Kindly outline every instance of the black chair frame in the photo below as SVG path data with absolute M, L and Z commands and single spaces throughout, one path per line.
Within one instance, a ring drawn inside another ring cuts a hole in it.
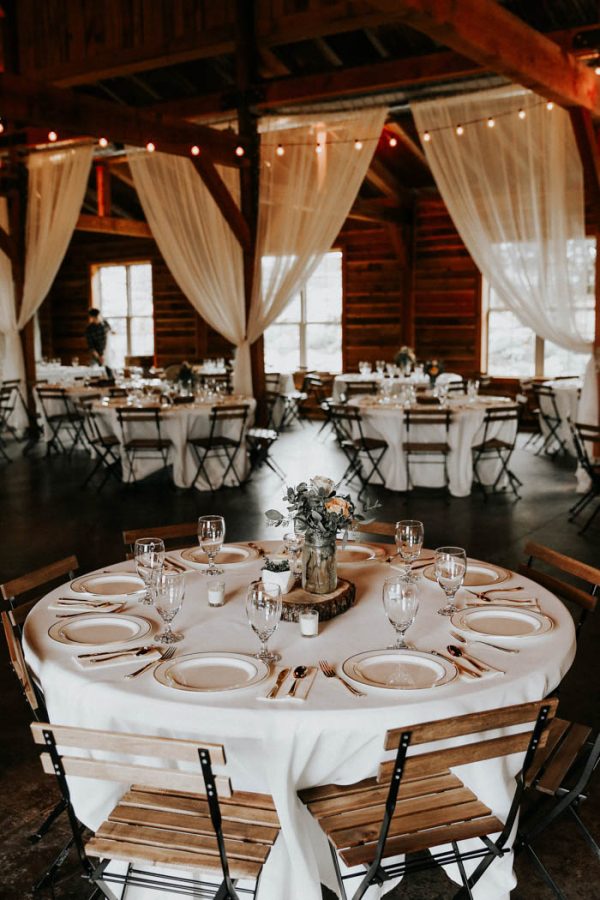
M 47 455 L 51 455 L 53 451 L 66 454 L 70 459 L 74 450 L 81 441 L 83 429 L 83 419 L 81 413 L 76 409 L 75 405 L 66 388 L 60 387 L 52 387 L 43 384 L 36 386 L 36 392 L 43 412 L 43 416 L 51 433 L 50 439 L 47 443 Z M 61 412 L 51 412 L 47 405 L 50 401 L 58 403 L 63 406 Z M 61 439 L 61 432 L 65 432 L 71 440 L 71 446 L 67 448 Z
M 598 498 L 599 502 L 580 530 L 579 534 L 585 533 L 592 522 L 600 511 L 600 464 L 592 462 L 586 446 L 587 443 L 600 443 L 600 427 L 587 425 L 582 423 L 572 423 L 569 419 L 569 423 L 579 465 L 590 479 L 590 486 L 587 492 L 583 494 L 569 510 L 569 521 L 572 521 L 584 511 L 594 499 Z
M 134 463 L 136 456 L 148 458 L 161 458 L 165 472 L 169 464 L 169 452 L 172 446 L 171 441 L 162 437 L 161 428 L 162 417 L 160 408 L 152 407 L 128 408 L 117 408 L 117 414 L 122 436 L 121 446 L 125 452 L 129 466 L 127 484 L 138 481 L 134 476 Z M 131 437 L 130 427 L 143 422 L 154 424 L 156 438 L 139 438 Z
M 212 457 L 218 459 L 223 467 L 223 473 L 221 481 L 221 487 L 225 487 L 225 481 L 231 472 L 235 478 L 238 486 L 242 486 L 243 482 L 235 466 L 236 457 L 242 446 L 249 409 L 248 404 L 230 405 L 224 406 L 216 406 L 211 408 L 210 431 L 207 438 L 190 439 L 188 442 L 192 448 L 198 464 L 192 484 L 192 488 L 203 473 L 212 493 L 216 490 L 210 478 L 206 465 L 208 458 Z M 239 430 L 235 437 L 224 436 L 221 432 L 224 423 L 237 421 Z
M 429 409 L 406 410 L 404 414 L 405 434 L 405 440 L 403 444 L 403 451 L 405 455 L 406 479 L 406 491 L 412 490 L 414 486 L 410 472 L 410 459 L 418 459 L 421 464 L 442 465 L 444 473 L 444 489 L 448 494 L 449 490 L 448 455 L 450 451 L 449 440 L 449 431 L 452 418 L 452 411 L 440 407 Z M 410 449 L 410 427 L 439 425 L 443 426 L 445 440 L 441 442 L 432 442 L 431 450 L 427 449 L 427 442 L 419 442 L 420 446 L 419 450 Z M 433 448 L 439 443 L 443 444 L 443 450 Z M 442 457 L 437 459 L 425 458 L 432 456 Z
M 356 477 L 362 486 L 359 492 L 359 499 L 370 484 L 375 473 L 379 478 L 381 484 L 385 487 L 385 479 L 379 467 L 382 460 L 388 449 L 388 444 L 381 439 L 370 438 L 365 435 L 363 429 L 363 420 L 360 410 L 355 406 L 344 404 L 335 404 L 330 407 L 331 424 L 334 428 L 338 442 L 348 461 L 347 467 L 340 481 L 351 481 Z M 367 472 L 362 461 L 362 457 L 366 457 L 371 469 Z
M 558 434 L 562 421 L 556 402 L 556 397 L 554 389 L 550 385 L 533 383 L 532 387 L 537 403 L 539 417 L 544 423 L 548 430 L 535 455 L 540 455 L 543 451 L 548 455 L 555 457 L 562 453 L 567 455 L 568 451 L 564 439 Z M 542 402 L 544 398 L 551 410 L 543 409 Z M 556 449 L 551 449 L 556 445 Z
M 83 489 L 91 482 L 97 473 L 104 469 L 104 475 L 96 489 L 98 494 L 112 476 L 118 483 L 122 483 L 122 469 L 120 453 L 120 442 L 116 436 L 104 434 L 100 427 L 97 414 L 92 407 L 93 400 L 89 397 L 80 404 L 83 418 L 83 434 L 91 452 L 95 454 L 94 466 L 81 485 Z
M 479 463 L 487 458 L 495 458 L 500 464 L 500 469 L 491 489 L 492 493 L 497 492 L 499 485 L 505 475 L 516 498 L 521 499 L 518 489 L 523 483 L 509 467 L 509 463 L 515 446 L 519 423 L 519 412 L 518 408 L 491 407 L 486 410 L 483 425 L 484 429 L 482 439 L 473 449 L 473 478 L 475 486 L 480 489 L 486 501 L 488 494 L 479 474 Z M 507 441 L 497 438 L 488 438 L 489 432 L 500 422 L 515 422 L 515 431 L 512 441 Z

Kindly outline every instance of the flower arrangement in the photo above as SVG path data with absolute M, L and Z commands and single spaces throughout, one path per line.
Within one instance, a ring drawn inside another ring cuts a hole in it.
M 405 345 L 398 350 L 394 357 L 394 363 L 399 366 L 404 370 L 413 367 L 416 362 L 416 355 L 413 348 Z
M 429 378 L 432 385 L 434 384 L 438 376 L 444 372 L 444 366 L 442 361 L 435 359 L 426 361 L 423 367 L 423 371 Z
M 310 532 L 334 539 L 340 530 L 346 533 L 354 521 L 363 519 L 355 513 L 355 506 L 350 496 L 337 494 L 335 482 L 331 479 L 317 475 L 308 482 L 302 482 L 295 487 L 288 487 L 283 499 L 287 504 L 287 516 L 274 509 L 270 509 L 265 513 L 268 524 L 276 526 L 287 526 L 293 522 L 295 530 L 302 532 Z

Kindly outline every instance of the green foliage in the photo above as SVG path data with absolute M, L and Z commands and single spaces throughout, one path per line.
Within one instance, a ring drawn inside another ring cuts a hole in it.
M 285 572 L 290 570 L 289 560 L 276 560 L 266 559 L 263 566 L 263 570 L 271 572 Z
M 308 531 L 324 536 L 335 537 L 340 531 L 347 532 L 353 521 L 360 521 L 363 517 L 356 514 L 354 502 L 349 495 L 338 494 L 334 480 L 322 477 L 315 477 L 309 482 L 302 482 L 295 487 L 288 487 L 283 499 L 287 506 L 287 515 L 271 508 L 265 513 L 268 524 L 276 526 L 293 524 L 295 530 L 304 533 Z

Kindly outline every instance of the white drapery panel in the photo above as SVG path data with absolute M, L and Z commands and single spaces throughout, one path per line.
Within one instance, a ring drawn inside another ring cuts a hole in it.
M 274 117 L 261 120 L 261 149 L 260 194 L 255 275 L 248 333 L 250 343 L 254 342 L 284 309 L 310 277 L 326 252 L 330 250 L 355 200 L 370 164 L 386 118 L 387 109 L 378 107 L 310 117 L 310 122 Z M 284 155 L 279 157 L 275 151 L 280 143 L 284 149 Z M 362 141 L 362 149 L 355 149 L 354 140 Z M 268 269 L 262 264 L 265 257 L 270 257 Z M 316 152 L 317 144 L 321 145 L 321 152 Z
M 18 323 L 19 331 L 24 327 L 43 302 L 50 288 L 66 252 L 81 210 L 90 171 L 93 149 L 92 143 L 78 146 L 30 154 L 28 161 L 28 193 L 26 231 L 26 254 L 23 297 Z
M 0 381 L 18 378 L 23 381 L 24 375 L 22 348 L 17 326 L 12 268 L 11 261 L 5 253 L 0 250 Z M 8 234 L 9 228 L 7 201 L 5 197 L 0 197 L 0 225 Z
M 508 308 L 539 336 L 569 350 L 582 353 L 592 352 L 592 335 L 583 332 L 576 311 L 584 306 L 587 276 L 583 181 L 581 162 L 567 112 L 555 106 L 550 112 L 540 97 L 520 87 L 510 86 L 488 91 L 413 104 L 411 108 L 420 134 L 429 131 L 432 138 L 423 145 L 438 188 L 458 231 L 477 266 Z M 456 132 L 457 124 L 463 124 L 464 132 L 460 137 Z M 494 117 L 496 127 L 488 127 L 487 117 Z M 526 117 L 519 117 L 518 110 L 523 109 Z
M 129 162 L 138 195 L 157 245 L 177 283 L 192 305 L 205 320 L 237 348 L 234 384 L 236 392 L 252 394 L 249 347 L 246 341 L 246 321 L 243 276 L 243 257 L 240 245 L 190 160 L 168 154 L 139 152 L 129 147 L 128 152 Z M 239 203 L 239 174 L 237 169 L 218 167 L 219 173 L 235 200 Z

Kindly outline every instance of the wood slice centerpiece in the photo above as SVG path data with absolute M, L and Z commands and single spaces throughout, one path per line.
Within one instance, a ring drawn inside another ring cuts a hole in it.
M 314 594 L 303 590 L 299 584 L 288 593 L 282 596 L 283 605 L 282 620 L 297 622 L 300 613 L 311 608 L 317 610 L 319 614 L 319 621 L 324 621 L 334 618 L 347 610 L 355 603 L 356 589 L 354 583 L 338 577 L 337 587 L 333 592 L 325 594 Z

